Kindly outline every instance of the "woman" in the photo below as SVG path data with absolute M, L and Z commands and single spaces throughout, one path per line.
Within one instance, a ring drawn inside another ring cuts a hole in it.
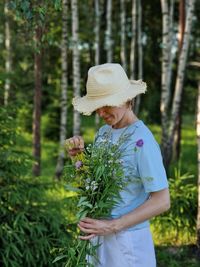
M 112 133 L 112 142 L 116 142 L 121 134 L 125 131 L 131 135 L 131 140 L 126 143 L 126 154 L 123 159 L 124 174 L 131 177 L 130 181 L 121 193 L 121 202 L 111 211 L 111 220 L 100 220 L 88 218 L 84 218 L 79 222 L 78 226 L 85 236 L 79 237 L 84 240 L 99 238 L 101 246 L 98 249 L 98 253 L 99 263 L 95 265 L 106 267 L 155 267 L 156 263 L 154 247 L 149 227 L 149 219 L 169 209 L 170 205 L 170 200 L 167 179 L 159 147 L 152 134 L 142 121 L 138 119 L 132 110 L 131 100 L 136 96 L 146 91 L 146 84 L 141 81 L 135 81 L 129 80 L 123 69 L 119 64 L 109 63 L 93 67 L 88 70 L 87 91 L 86 96 L 73 99 L 74 108 L 85 115 L 90 115 L 94 110 L 107 123 L 98 132 L 98 136 L 102 135 L 108 131 Z M 75 136 L 69 139 L 72 148 L 68 152 L 70 156 L 74 156 L 84 149 L 84 142 L 81 136 Z

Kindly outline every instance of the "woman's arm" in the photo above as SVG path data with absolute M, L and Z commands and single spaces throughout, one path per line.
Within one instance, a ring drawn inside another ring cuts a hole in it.
M 87 240 L 97 235 L 108 235 L 125 229 L 140 223 L 162 213 L 166 211 L 170 208 L 170 197 L 168 188 L 160 191 L 150 193 L 150 198 L 144 203 L 140 206 L 135 209 L 131 212 L 124 215 L 117 219 L 107 220 L 98 220 L 89 218 L 85 218 L 80 221 L 78 225 L 81 231 L 87 234 L 87 236 L 80 236 L 81 239 Z
M 120 217 L 116 223 L 116 227 L 118 232 L 119 231 L 137 224 L 149 219 L 166 211 L 170 208 L 170 197 L 168 188 L 160 191 L 150 193 L 150 198 L 143 204 L 137 208 L 133 211 Z

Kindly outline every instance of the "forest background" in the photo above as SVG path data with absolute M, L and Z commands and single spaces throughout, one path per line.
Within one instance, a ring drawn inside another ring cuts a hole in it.
M 92 142 L 95 132 L 103 123 L 94 114 L 90 117 L 85 117 L 74 112 L 71 103 L 73 96 L 86 94 L 85 84 L 89 67 L 108 62 L 121 63 L 131 79 L 142 79 L 148 84 L 147 93 L 135 101 L 135 112 L 150 127 L 161 147 L 170 185 L 171 203 L 170 211 L 150 221 L 155 242 L 159 267 L 164 266 L 199 266 L 200 248 L 200 184 L 199 172 L 200 152 L 200 78 L 199 70 L 200 64 L 200 2 L 192 0 L 157 0 L 153 1 L 145 0 L 41 0 L 5 0 L 0 2 L 0 143 L 0 265 L 5 266 L 64 266 L 64 262 L 52 263 L 53 259 L 63 251 L 71 237 L 70 230 L 73 225 L 75 211 L 73 194 L 65 190 L 66 180 L 62 169 L 69 161 L 64 150 L 64 140 L 74 134 L 80 134 L 84 136 L 86 143 Z

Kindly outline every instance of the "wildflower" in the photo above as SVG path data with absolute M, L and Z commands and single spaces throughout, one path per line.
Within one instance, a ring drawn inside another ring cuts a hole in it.
M 140 139 L 136 142 L 136 146 L 141 147 L 142 147 L 144 143 L 143 140 L 144 139 Z
M 80 161 L 76 161 L 75 164 L 76 169 L 80 169 L 83 165 L 83 162 L 79 160 Z
M 85 182 L 89 184 L 91 181 L 90 177 L 89 179 L 88 177 L 85 181 L 87 181 Z

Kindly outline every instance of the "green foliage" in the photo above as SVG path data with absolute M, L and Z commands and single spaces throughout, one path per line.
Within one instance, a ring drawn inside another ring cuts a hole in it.
M 192 267 L 199 267 L 199 261 L 197 255 L 197 247 L 193 245 L 189 246 L 185 246 L 175 247 L 176 246 L 170 247 L 162 246 L 156 247 L 157 265 L 157 267 L 178 267 L 182 266 L 187 267 L 185 266 Z
M 74 157 L 72 161 L 73 165 L 67 165 L 65 169 L 65 176 L 68 183 L 66 187 L 69 191 L 74 191 L 77 199 L 76 208 L 77 209 L 76 216 L 78 221 L 86 217 L 95 218 L 108 218 L 112 209 L 118 202 L 121 198 L 119 192 L 128 184 L 129 177 L 124 178 L 123 167 L 121 159 L 125 152 L 126 146 L 123 144 L 130 138 L 130 134 L 128 134 L 124 131 L 120 136 L 117 144 L 112 144 L 111 139 L 112 133 L 108 131 L 102 135 L 97 135 L 94 145 L 88 145 L 85 150 Z M 98 241 L 93 243 L 81 241 L 77 237 L 77 230 L 73 233 L 73 238 L 66 249 L 63 249 L 62 254 L 57 257 L 54 262 L 65 259 L 66 257 L 66 266 L 72 267 L 89 266 L 93 267 L 97 265 L 96 256 L 96 248 L 100 245 Z M 87 255 L 92 258 L 90 264 L 86 261 Z M 66 145 L 67 149 L 71 148 L 71 143 L 67 141 Z
M 153 227 L 155 231 L 155 235 L 163 239 L 164 238 L 166 243 L 178 242 L 183 234 L 187 235 L 187 239 L 189 240 L 191 235 L 195 233 L 196 227 L 197 198 L 197 188 L 194 182 L 194 176 L 187 173 L 183 174 L 182 175 L 180 169 L 175 169 L 175 173 L 174 177 L 169 179 L 170 191 L 171 203 L 171 207 L 169 211 L 160 216 L 155 217 L 152 221 Z
M 48 199 L 46 194 L 47 190 L 51 188 L 53 184 L 44 183 L 34 178 L 34 180 L 25 176 L 30 168 L 31 159 L 25 153 L 21 152 L 16 149 L 17 133 L 14 120 L 11 115 L 7 110 L 0 108 L 0 119 L 1 123 L 0 140 L 0 219 L 1 223 L 0 228 L 0 265 L 6 267 L 19 267 L 24 266 L 36 267 L 51 266 L 52 260 L 50 253 L 54 246 L 63 246 L 67 241 L 67 234 L 64 227 L 65 219 L 62 215 L 59 203 Z

